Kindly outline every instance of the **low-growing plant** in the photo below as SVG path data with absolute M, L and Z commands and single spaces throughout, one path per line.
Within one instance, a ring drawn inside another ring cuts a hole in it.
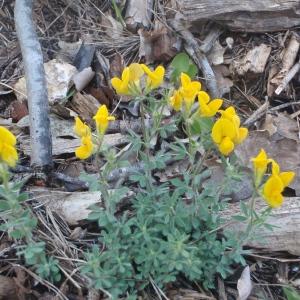
M 241 214 L 232 216 L 229 220 L 222 217 L 222 212 L 226 207 L 229 199 L 225 197 L 232 188 L 232 180 L 241 181 L 244 173 L 234 152 L 235 147 L 247 138 L 248 130 L 240 125 L 240 118 L 232 106 L 222 109 L 223 99 L 211 99 L 206 92 L 201 90 L 201 82 L 193 81 L 186 73 L 181 73 L 175 89 L 157 92 L 164 79 L 165 69 L 160 65 L 153 71 L 144 65 L 135 63 L 125 68 L 121 78 L 113 78 L 111 83 L 118 94 L 132 97 L 140 107 L 142 135 L 128 129 L 128 139 L 130 146 L 125 154 L 137 157 L 139 166 L 121 185 L 119 181 L 112 189 L 109 180 L 111 173 L 117 169 L 130 167 L 130 163 L 114 150 L 105 147 L 103 140 L 110 122 L 115 120 L 104 104 L 100 106 L 94 117 L 96 128 L 95 134 L 78 116 L 75 120 L 74 130 L 82 142 L 75 152 L 79 159 L 95 158 L 98 166 L 101 155 L 105 162 L 101 168 L 97 182 L 85 174 L 85 179 L 90 181 L 90 188 L 101 191 L 104 206 L 92 206 L 88 220 L 98 223 L 99 231 L 98 241 L 86 251 L 80 266 L 81 272 L 93 287 L 102 291 L 115 300 L 120 296 L 135 299 L 139 291 L 149 286 L 162 289 L 180 277 L 192 281 L 198 281 L 206 288 L 213 288 L 217 274 L 224 278 L 231 273 L 233 263 L 245 264 L 243 246 L 248 239 L 255 237 L 256 229 L 260 226 L 271 227 L 265 222 L 273 209 L 283 204 L 283 191 L 294 178 L 294 172 L 281 172 L 279 165 L 262 149 L 253 160 L 253 194 L 249 203 L 241 202 Z M 19 245 L 17 254 L 42 277 L 55 281 L 60 281 L 58 260 L 47 256 L 45 244 L 33 235 L 38 222 L 25 202 L 28 198 L 26 193 L 21 192 L 22 183 L 12 183 L 9 169 L 14 167 L 18 159 L 15 135 L 0 125 L 0 229 Z M 209 181 L 210 171 L 206 166 L 207 159 L 214 157 L 222 161 L 225 171 L 223 179 L 219 182 Z M 159 180 L 155 172 L 164 172 L 169 165 L 173 165 L 184 160 L 187 164 L 176 177 L 166 176 L 166 180 Z M 227 225 L 234 221 L 243 223 L 240 232 L 231 232 Z M 267 206 L 263 211 L 255 211 L 256 203 L 261 197 L 266 200 Z M 171 109 L 175 112 L 168 118 L 164 118 L 165 111 Z M 122 203 L 123 198 L 129 195 L 129 201 Z
M 234 152 L 235 147 L 247 138 L 248 130 L 240 125 L 240 119 L 233 106 L 221 110 L 223 99 L 211 99 L 207 93 L 201 90 L 201 83 L 193 80 L 185 73 L 180 74 L 180 84 L 177 89 L 155 94 L 156 89 L 161 86 L 164 78 L 164 68 L 160 65 L 152 72 L 147 66 L 134 63 L 125 68 L 121 78 L 113 78 L 111 82 L 118 94 L 129 96 L 140 105 L 142 136 L 128 130 L 131 150 L 142 164 L 143 170 L 132 174 L 123 186 L 110 190 L 107 179 L 113 168 L 124 167 L 130 163 L 118 159 L 113 151 L 102 146 L 103 137 L 110 121 L 114 119 L 103 104 L 95 116 L 97 132 L 94 136 L 86 124 L 76 117 L 75 132 L 81 137 L 82 145 L 75 151 L 78 158 L 85 159 L 93 155 L 103 155 L 107 162 L 100 171 L 100 181 L 91 185 L 100 189 L 103 197 L 104 207 L 93 206 L 89 219 L 98 223 L 99 229 L 99 243 L 93 246 L 85 255 L 86 263 L 81 266 L 82 273 L 89 278 L 92 286 L 107 293 L 113 300 L 120 295 L 134 297 L 137 292 L 152 284 L 162 288 L 167 284 L 175 281 L 180 276 L 192 281 L 200 281 L 205 288 L 213 288 L 217 273 L 225 278 L 229 274 L 233 263 L 245 264 L 243 246 L 246 241 L 253 236 L 254 229 L 263 225 L 268 226 L 265 222 L 272 209 L 281 205 L 283 201 L 282 191 L 294 178 L 294 172 L 281 172 L 277 163 L 268 157 L 263 148 L 253 160 L 253 196 L 249 204 L 241 203 L 241 215 L 233 216 L 232 220 L 223 220 L 221 212 L 227 207 L 227 199 L 223 195 L 228 193 L 229 183 L 232 179 L 241 180 L 243 173 Z M 205 166 L 205 159 L 218 155 L 226 170 L 223 180 L 219 182 L 210 182 L 206 180 L 211 173 Z M 188 166 L 178 177 L 170 178 L 165 182 L 161 182 L 155 178 L 154 170 L 164 171 L 170 163 L 175 163 L 186 159 Z M 130 199 L 130 204 L 120 212 L 117 207 L 131 186 L 135 193 Z M 245 230 L 234 234 L 225 225 L 234 220 L 245 224 Z M 269 206 L 262 212 L 256 212 L 255 206 L 258 196 L 262 196 Z M 164 120 L 164 111 L 171 108 L 176 112 L 168 120 Z M 269 163 L 273 168 L 270 176 L 266 170 Z M 151 118 L 151 126 L 147 126 L 146 118 Z M 198 97 L 198 106 L 194 101 Z
M 18 242 L 18 250 L 17 255 L 19 256 L 23 255 L 26 264 L 33 267 L 37 274 L 52 281 L 60 281 L 60 273 L 57 260 L 46 256 L 45 243 L 36 240 L 33 235 L 33 232 L 37 225 L 37 220 L 33 215 L 30 209 L 25 206 L 24 203 L 28 199 L 28 195 L 21 191 L 24 182 L 15 183 L 10 181 L 10 176 L 9 167 L 14 168 L 18 159 L 18 155 L 15 147 L 16 143 L 16 138 L 10 131 L 5 128 L 0 126 L 0 212 L 0 220 L 1 218 L 0 231 L 6 232 L 10 238 Z

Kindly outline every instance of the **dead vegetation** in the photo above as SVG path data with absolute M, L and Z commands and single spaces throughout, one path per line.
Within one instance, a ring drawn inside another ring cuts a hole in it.
M 19 148 L 22 158 L 14 174 L 14 180 L 25 179 L 30 198 L 26 204 L 31 206 L 40 224 L 34 235 L 47 244 L 47 251 L 59 260 L 63 279 L 57 286 L 37 276 L 16 257 L 17 244 L 0 231 L 0 299 L 104 299 L 102 294 L 87 288 L 88 282 L 78 271 L 77 264 L 82 258 L 83 251 L 98 238 L 94 229 L 85 222 L 89 205 L 97 203 L 101 206 L 101 194 L 87 191 L 87 183 L 78 178 L 82 170 L 96 176 L 99 165 L 93 161 L 86 163 L 76 161 L 74 151 L 79 142 L 73 135 L 73 118 L 77 115 L 90 124 L 97 106 L 101 103 L 111 108 L 118 117 L 118 121 L 110 127 L 103 142 L 109 146 L 119 147 L 121 156 L 129 145 L 124 133 L 129 128 L 135 132 L 140 133 L 139 110 L 124 97 L 118 98 L 111 89 L 110 78 L 121 73 L 126 63 L 140 61 L 156 64 L 164 64 L 167 70 L 171 60 L 176 54 L 185 50 L 194 61 L 199 70 L 198 75 L 205 87 L 215 98 L 223 97 L 227 106 L 233 105 L 243 117 L 243 122 L 251 131 L 249 140 L 236 151 L 245 166 L 249 168 L 249 158 L 256 155 L 256 148 L 264 147 L 287 169 L 294 170 L 298 176 L 287 193 L 286 205 L 276 212 L 276 216 L 269 222 L 279 227 L 270 232 L 261 232 L 261 239 L 250 244 L 252 252 L 246 258 L 251 274 L 253 287 L 250 299 L 285 299 L 280 286 L 289 285 L 299 289 L 300 241 L 300 172 L 299 121 L 300 111 L 299 68 L 299 20 L 298 1 L 280 1 L 275 7 L 273 1 L 216 1 L 212 7 L 211 1 L 192 1 L 188 0 L 172 1 L 124 1 L 114 1 L 124 11 L 115 8 L 112 1 L 90 0 L 73 1 L 67 0 L 43 0 L 35 1 L 33 16 L 42 50 L 48 88 L 54 169 L 52 174 L 36 173 L 30 166 L 32 151 L 30 147 L 29 120 L 23 62 L 14 24 L 14 1 L 2 0 L 0 7 L 0 125 L 9 128 L 18 136 Z M 216 291 L 209 292 L 202 289 L 201 284 L 182 281 L 169 287 L 166 295 L 154 288 L 142 294 L 140 299 L 237 299 L 242 283 L 236 285 L 243 270 L 237 267 L 234 275 L 225 281 L 218 279 Z M 180 176 L 185 170 L 186 165 L 174 165 L 171 161 L 165 174 L 155 174 L 162 183 L 164 178 Z M 132 170 L 124 169 L 111 174 L 112 188 L 121 184 Z M 236 202 L 245 200 L 249 186 L 246 182 L 238 193 L 232 196 Z M 217 161 L 206 161 L 207 167 L 216 170 L 216 178 L 222 174 Z M 134 168 L 142 168 L 133 156 L 128 158 Z M 238 209 L 238 204 L 232 203 L 225 215 Z M 79 75 L 78 81 L 74 81 L 74 74 Z M 246 277 L 246 290 L 250 281 Z

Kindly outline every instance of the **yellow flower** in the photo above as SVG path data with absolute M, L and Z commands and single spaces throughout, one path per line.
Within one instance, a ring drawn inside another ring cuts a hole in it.
M 236 145 L 242 143 L 248 135 L 248 129 L 243 127 L 240 127 L 240 119 L 238 115 L 236 113 L 234 107 L 230 106 L 226 110 L 222 110 L 218 111 L 221 113 L 222 117 L 229 120 L 234 124 L 236 133 L 234 138 L 233 141 Z
M 107 129 L 109 122 L 115 120 L 115 118 L 114 116 L 110 116 L 107 108 L 106 105 L 101 105 L 96 114 L 93 118 L 94 119 L 96 123 L 97 131 L 102 135 L 104 134 Z
M 15 147 L 16 143 L 16 137 L 7 129 L 1 126 L 0 127 L 0 163 L 1 161 L 7 164 L 8 166 L 13 167 L 15 166 L 18 159 L 18 155 Z
M 181 73 L 181 78 L 180 76 L 181 82 L 181 86 L 180 91 L 184 101 L 187 111 L 191 111 L 190 110 L 194 102 L 196 96 L 199 91 L 200 91 L 201 87 L 201 83 L 197 81 L 191 81 L 191 79 L 187 74 L 183 73 Z
M 267 181 L 264 186 L 263 189 L 263 196 L 270 207 L 274 208 L 279 207 L 281 206 L 283 202 L 283 198 L 282 193 L 284 189 L 283 183 L 282 182 L 278 176 L 271 176 Z
M 267 166 L 270 161 L 270 159 L 268 159 L 267 155 L 264 149 L 261 149 L 258 155 L 254 158 L 252 158 L 253 166 L 254 166 L 254 170 L 255 186 L 258 187 L 261 182 L 264 175 L 267 169 Z
M 147 75 L 146 91 L 148 92 L 159 87 L 162 83 L 164 78 L 165 70 L 163 66 L 159 66 L 153 71 L 152 71 L 145 65 L 143 64 L 141 65 L 144 71 Z
M 77 149 L 76 147 L 75 153 L 76 157 L 82 160 L 85 159 L 86 159 L 92 155 L 93 150 L 94 146 L 93 147 L 92 139 L 91 135 L 86 135 L 88 136 L 83 136 L 81 139 L 81 144 Z
M 220 112 L 223 118 L 225 118 L 232 121 L 234 118 L 237 123 L 237 127 L 238 126 L 240 125 L 238 116 L 237 115 L 233 106 L 232 106 L 228 107 L 228 108 L 224 110 L 220 110 Z
M 181 109 L 182 105 L 182 97 L 180 91 L 176 90 L 173 95 L 174 96 L 170 97 L 170 101 L 169 99 L 170 104 L 175 111 L 179 111 Z
M 215 123 L 212 129 L 212 131 L 211 136 L 213 140 L 218 146 L 221 153 L 227 156 L 228 155 L 233 151 L 234 147 L 233 139 L 234 139 L 236 134 L 235 127 L 233 123 L 227 119 L 223 118 L 219 118 Z
M 199 93 L 198 91 L 198 96 L 199 108 L 198 113 L 199 113 L 201 117 L 213 117 L 218 111 L 222 105 L 223 101 L 222 99 L 215 99 L 211 101 L 210 100 L 210 96 L 205 92 L 204 91 L 200 91 Z
M 219 150 L 223 155 L 228 156 L 234 149 L 234 144 L 231 139 L 227 136 L 225 137 L 224 137 L 219 145 Z
M 123 70 L 121 78 L 122 79 L 115 77 L 111 79 L 111 83 L 117 94 L 122 95 L 128 95 L 130 94 L 129 87 L 130 75 L 130 71 L 129 67 L 127 67 Z
M 247 137 L 248 133 L 248 129 L 246 128 L 240 127 L 240 120 L 233 107 L 229 107 L 228 109 L 220 111 L 221 115 L 221 119 L 220 117 L 213 126 L 211 135 L 213 140 L 218 146 L 221 153 L 227 156 L 234 150 L 234 146 L 240 144 Z M 225 142 L 222 140 L 226 138 Z
M 272 174 L 269 178 L 264 185 L 263 189 L 262 194 L 269 206 L 273 208 L 276 208 L 281 206 L 283 202 L 283 197 L 282 193 L 284 190 L 292 181 L 294 179 L 295 173 L 290 171 L 288 172 L 280 172 L 280 168 L 278 164 L 273 160 L 271 160 L 272 162 Z
M 236 137 L 234 139 L 234 143 L 238 145 L 239 144 L 241 143 L 247 138 L 248 134 L 248 129 L 243 127 L 239 127 L 241 128 L 236 128 Z
M 77 136 L 82 137 L 83 137 L 90 134 L 91 132 L 90 128 L 84 123 L 83 123 L 79 117 L 76 117 L 75 120 L 74 132 L 75 132 Z
M 280 168 L 277 162 L 272 159 L 269 160 L 272 162 L 272 176 L 278 176 L 281 180 L 285 188 L 286 187 L 292 182 L 293 178 L 294 180 L 295 173 L 291 171 L 285 172 L 280 172 Z
M 127 67 L 123 70 L 121 79 L 116 77 L 115 77 L 111 79 L 111 83 L 114 88 L 119 95 L 133 95 L 139 93 L 140 93 L 140 79 L 143 75 L 144 73 L 143 69 L 141 65 L 137 63 L 132 63 Z
M 144 73 L 144 71 L 141 64 L 135 63 L 133 63 L 129 65 L 129 81 L 132 82 L 138 82 L 143 75 Z

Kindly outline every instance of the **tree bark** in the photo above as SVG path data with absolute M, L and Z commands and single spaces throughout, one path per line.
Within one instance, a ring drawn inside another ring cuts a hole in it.
M 252 0 L 218 0 L 214 1 L 208 0 L 179 0 L 180 11 L 184 16 L 186 21 L 195 23 L 203 21 L 212 20 L 227 26 L 233 30 L 251 32 L 281 31 L 292 27 L 300 25 L 300 21 L 299 0 Z
M 46 170 L 52 167 L 52 147 L 49 114 L 48 116 L 49 109 L 47 87 L 41 47 L 35 29 L 32 16 L 32 12 L 33 0 L 16 0 L 15 5 L 15 22 L 17 34 L 21 49 L 25 71 L 30 121 L 31 162 L 31 164 L 34 168 Z

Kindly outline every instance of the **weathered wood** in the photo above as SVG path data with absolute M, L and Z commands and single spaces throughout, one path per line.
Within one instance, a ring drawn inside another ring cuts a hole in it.
M 282 251 L 286 251 L 295 255 L 300 255 L 300 197 L 294 197 L 292 198 L 286 198 L 281 208 L 274 209 L 271 216 L 267 219 L 267 223 L 276 227 L 271 231 L 265 228 L 260 228 L 256 234 L 258 238 L 246 244 L 255 248 L 261 248 L 271 252 Z M 239 203 L 233 203 L 228 206 L 227 210 L 223 212 L 223 216 L 230 221 L 231 216 L 241 214 Z M 239 232 L 246 228 L 239 222 L 235 222 L 227 227 L 235 232 Z M 266 209 L 266 203 L 261 199 L 256 200 L 256 211 L 260 211 Z
M 80 146 L 81 142 L 79 138 L 75 139 L 71 139 L 59 137 L 54 137 L 53 139 L 52 137 L 53 149 L 53 156 L 70 153 L 74 153 L 76 148 Z M 122 135 L 118 133 L 114 133 L 116 134 L 106 134 L 104 137 L 103 141 L 103 145 L 111 147 L 115 146 L 119 146 L 123 144 L 126 144 L 128 141 L 125 136 Z M 22 152 L 26 155 L 30 156 L 31 154 L 31 150 L 30 146 L 29 141 L 28 139 L 23 139 L 21 140 L 20 141 L 20 148 Z
M 149 28 L 151 24 L 151 20 L 153 13 L 153 5 L 154 1 L 152 0 L 129 0 L 131 1 L 127 1 L 127 7 L 125 15 L 125 21 L 127 29 L 133 32 L 137 32 L 138 28 L 140 27 L 149 29 Z
M 15 10 L 14 14 L 16 30 L 22 54 L 25 72 L 30 122 L 30 135 L 31 157 L 31 165 L 38 169 L 49 170 L 53 164 L 52 157 L 52 150 L 49 114 L 48 96 L 45 71 L 44 67 L 42 50 L 38 38 L 33 20 L 32 14 L 33 0 L 17 0 L 15 3 Z
M 242 1 L 238 0 L 218 0 L 214 1 L 208 0 L 179 0 L 180 11 L 188 22 L 194 22 L 210 20 L 216 21 L 228 26 L 232 30 L 252 32 L 256 32 L 277 31 L 286 29 L 300 25 L 300 19 L 299 0 L 246 0 Z
M 92 192 L 65 192 L 57 190 L 44 188 L 34 188 L 29 189 L 30 196 L 36 199 L 40 204 L 45 206 L 45 208 L 57 214 L 64 219 L 67 223 L 71 225 L 75 225 L 82 221 L 86 220 L 91 211 L 91 206 L 96 205 L 100 206 L 103 205 L 102 197 L 100 191 Z M 132 196 L 133 192 L 128 192 L 122 199 Z M 109 193 L 114 192 L 114 190 L 108 190 Z

